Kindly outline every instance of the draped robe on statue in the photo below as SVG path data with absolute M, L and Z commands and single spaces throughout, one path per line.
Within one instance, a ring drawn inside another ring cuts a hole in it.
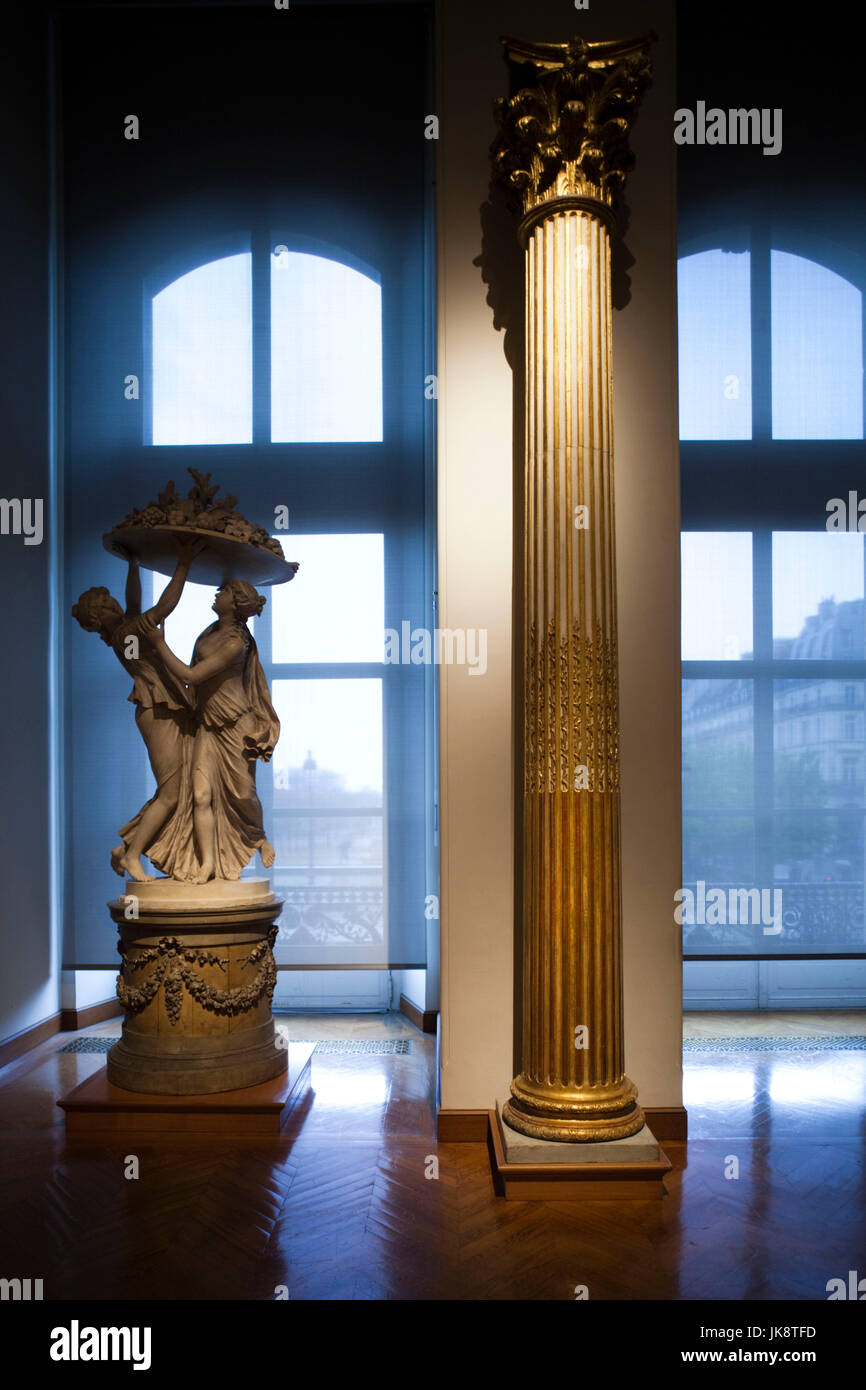
M 215 878 L 235 880 L 265 842 L 262 808 L 256 790 L 256 760 L 270 761 L 281 725 L 272 704 L 254 639 L 244 628 L 246 646 L 237 657 L 201 685 L 190 688 L 195 700 L 195 734 L 183 740 L 180 795 L 176 809 L 144 853 L 160 871 L 179 881 L 196 881 L 201 866 L 194 834 L 194 780 L 206 780 L 210 790 L 215 829 Z M 200 645 L 218 626 L 214 622 L 196 640 L 191 666 L 201 659 Z M 140 817 L 136 817 L 120 833 L 126 842 Z

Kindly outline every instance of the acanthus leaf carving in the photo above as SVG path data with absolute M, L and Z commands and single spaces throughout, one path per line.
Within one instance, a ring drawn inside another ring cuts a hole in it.
M 628 137 L 641 99 L 652 78 L 648 52 L 652 34 L 630 42 L 594 44 L 577 37 L 565 44 L 530 44 L 504 39 L 511 60 L 529 64 L 534 81 L 509 98 L 500 98 L 494 105 L 499 130 L 491 150 L 494 172 L 512 193 L 514 202 L 525 213 L 555 197 L 589 198 L 615 212 L 627 175 L 634 163 Z

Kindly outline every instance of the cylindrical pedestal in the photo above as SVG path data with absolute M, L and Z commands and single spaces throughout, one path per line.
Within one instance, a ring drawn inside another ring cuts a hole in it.
M 118 949 L 123 960 L 116 988 L 125 1012 L 122 1037 L 107 1054 L 108 1081 L 132 1092 L 172 1095 L 194 1095 L 228 1091 L 253 1086 L 285 1072 L 287 1055 L 276 1034 L 270 1009 L 276 977 L 273 949 L 282 902 L 274 896 L 266 879 L 215 881 L 200 886 L 159 879 L 145 883 L 128 882 L 125 896 L 108 904 L 119 931 Z

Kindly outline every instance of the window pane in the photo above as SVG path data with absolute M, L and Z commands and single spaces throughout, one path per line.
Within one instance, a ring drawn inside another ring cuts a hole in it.
M 271 435 L 273 442 L 382 441 L 382 371 L 381 288 L 373 279 L 342 263 L 319 256 L 284 250 L 271 256 Z
M 838 679 L 775 681 L 774 685 L 774 798 L 777 811 L 773 823 L 774 882 L 782 891 L 782 926 L 777 944 L 783 949 L 832 950 L 863 949 L 864 856 L 864 699 L 865 681 Z
M 683 802 L 686 809 L 751 808 L 753 801 L 753 683 L 748 680 L 690 680 L 683 680 L 682 718 L 683 734 Z
M 755 926 L 726 911 L 719 918 L 705 905 L 720 893 L 727 904 L 731 892 L 755 887 L 755 865 L 753 689 L 752 681 L 716 680 L 687 680 L 683 682 L 683 888 L 690 896 L 691 912 L 683 917 L 684 949 L 688 952 L 751 949 Z
M 774 770 L 775 804 L 781 809 L 802 808 L 812 811 L 841 810 L 864 806 L 864 681 L 834 678 L 775 681 L 774 686 Z
M 774 654 L 777 659 L 863 659 L 864 653 L 864 536 L 859 534 L 816 532 L 778 532 L 773 534 L 773 616 Z
M 374 807 L 382 805 L 383 778 L 382 683 L 380 679 L 316 680 L 277 680 L 273 681 L 273 701 L 281 722 L 280 738 L 273 757 L 275 808 Z
M 805 258 L 774 250 L 771 254 L 772 377 L 773 437 L 777 439 L 862 439 L 863 430 L 862 294 L 856 287 L 827 268 Z
M 275 680 L 272 697 L 283 727 L 274 757 L 273 786 L 275 864 L 272 873 L 275 888 L 286 901 L 280 921 L 278 959 L 285 962 L 322 961 L 324 952 L 350 948 L 352 958 L 381 962 L 387 956 L 384 878 L 384 822 L 381 810 L 383 798 L 382 681 L 372 680 Z
M 713 887 L 748 886 L 754 885 L 755 845 L 754 821 L 752 815 L 723 813 L 708 810 L 700 812 L 683 812 L 683 885 L 694 889 L 699 880 Z
M 291 871 L 292 881 L 304 880 L 317 883 L 341 882 L 346 871 L 361 866 L 379 871 L 373 876 L 378 882 L 383 860 L 383 817 L 288 817 L 276 815 L 275 820 L 275 846 L 277 863 Z
M 167 642 L 172 651 L 186 664 L 190 664 L 196 638 L 218 618 L 212 607 L 216 594 L 215 586 L 186 582 L 181 598 L 175 610 L 165 621 L 164 628 Z M 161 575 L 150 573 L 150 595 L 145 589 L 144 602 L 152 605 L 157 602 L 169 580 Z M 255 619 L 251 618 L 247 625 L 251 633 L 255 632 Z
M 277 662 L 382 662 L 384 650 L 384 539 L 382 534 L 282 535 L 278 536 L 290 560 L 301 562 L 297 577 L 291 586 L 276 586 L 272 592 L 273 610 L 273 659 Z
M 251 255 L 244 253 L 204 264 L 166 286 L 152 301 L 153 445 L 249 443 L 252 439 Z
M 710 250 L 678 260 L 679 411 L 681 439 L 751 439 L 751 367 L 750 254 Z
M 684 883 L 698 878 L 708 882 L 726 882 L 752 876 L 754 833 L 751 812 L 753 801 L 753 694 L 751 681 L 713 680 L 687 680 L 683 682 L 683 786 L 684 824 Z
M 362 960 L 380 967 L 387 958 L 387 941 L 381 869 L 377 871 L 377 883 L 361 877 L 365 871 L 358 869 L 354 880 L 342 879 L 337 883 L 327 883 L 323 874 L 315 875 L 315 883 L 309 882 L 303 870 L 286 870 L 274 873 L 273 885 L 285 902 L 280 919 L 275 957 L 279 964 L 319 964 L 330 955 L 339 962 Z
M 687 681 L 683 681 L 683 862 L 684 884 L 697 877 L 714 884 L 751 877 L 753 861 L 753 720 L 752 681 Z
M 864 820 L 863 813 L 782 813 L 774 818 L 775 885 L 781 892 L 781 930 L 775 944 L 783 950 L 864 950 Z
M 751 657 L 753 649 L 752 626 L 752 533 L 735 533 L 683 532 L 681 539 L 682 562 L 682 660 L 734 660 Z
M 684 885 L 696 880 L 720 884 L 752 879 L 754 858 L 754 830 L 752 817 L 754 764 L 753 741 L 753 689 L 751 680 L 684 680 L 683 685 L 682 718 L 683 724 Z
M 775 817 L 776 888 L 781 892 L 781 930 L 776 940 L 781 953 L 800 950 L 825 952 L 863 950 L 866 939 L 864 928 L 863 816 L 824 815 L 820 816 L 788 815 Z

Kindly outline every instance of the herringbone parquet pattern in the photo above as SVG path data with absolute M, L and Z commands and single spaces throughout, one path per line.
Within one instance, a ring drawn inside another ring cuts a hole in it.
M 687 1058 L 690 1145 L 667 1147 L 675 1166 L 663 1202 L 521 1203 L 495 1197 L 485 1145 L 436 1143 L 431 1107 L 433 1042 L 391 1016 L 357 1025 L 390 1036 L 413 1035 L 411 1056 L 323 1055 L 313 1060 L 313 1090 L 279 1141 L 68 1144 L 55 1098 L 104 1063 L 99 1054 L 59 1054 L 57 1037 L 4 1070 L 0 1080 L 4 1159 L 0 1168 L 0 1274 L 44 1278 L 46 1299 L 273 1299 L 278 1285 L 286 1285 L 293 1300 L 573 1299 L 577 1285 L 587 1285 L 591 1299 L 821 1299 L 828 1279 L 866 1266 L 866 1168 L 863 1139 L 866 1054 L 693 1056 Z M 138 1155 L 140 1177 L 124 1177 L 125 1158 Z

